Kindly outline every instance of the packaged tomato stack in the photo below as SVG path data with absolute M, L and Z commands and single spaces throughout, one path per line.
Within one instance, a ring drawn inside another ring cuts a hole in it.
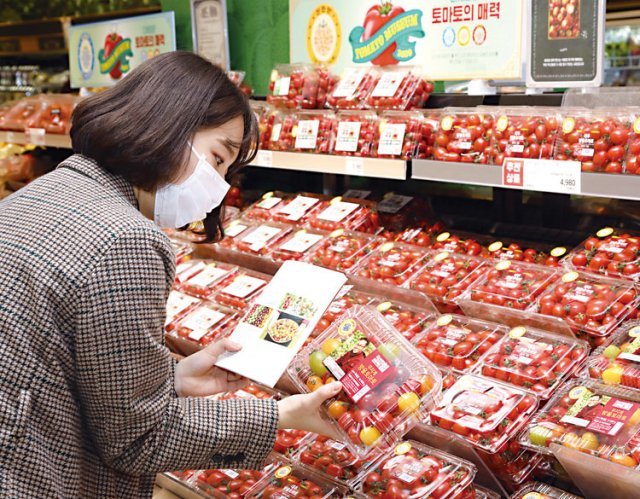
M 271 220 L 274 214 L 290 200 L 294 196 L 290 194 L 275 192 L 267 192 L 259 199 L 249 207 L 242 213 L 242 218 L 249 220 L 259 220 L 264 221 Z
M 239 310 L 245 310 L 253 299 L 260 293 L 270 280 L 272 276 L 244 269 L 218 283 L 217 290 L 213 298 L 214 301 L 222 305 Z
M 237 271 L 237 267 L 227 264 L 210 261 L 199 261 L 196 267 L 192 267 L 189 273 L 189 277 L 183 280 L 180 286 L 180 290 L 192 295 L 203 299 L 207 299 L 214 293 L 217 283 L 226 278 Z
M 640 280 L 640 235 L 633 233 L 614 229 L 609 226 L 598 231 L 595 236 L 590 237 L 570 253 L 565 262 L 579 270 L 584 270 L 598 273 L 613 277 L 622 277 L 635 280 Z
M 344 388 L 340 394 L 324 403 L 321 410 L 323 417 L 342 434 L 352 453 L 359 457 L 364 457 L 375 447 L 386 447 L 394 445 L 403 435 L 419 422 L 432 407 L 441 390 L 441 376 L 438 370 L 427 361 L 376 312 L 369 308 L 354 306 L 311 344 L 300 352 L 287 371 L 299 390 L 308 392 L 336 379 L 342 383 Z
M 445 367 L 457 373 L 467 372 L 476 365 L 478 361 L 494 344 L 502 339 L 507 332 L 506 328 L 497 324 L 458 315 L 443 315 L 425 326 L 423 333 L 413 339 L 412 343 L 422 352 L 425 357 L 440 367 Z
M 337 114 L 336 120 L 337 125 L 334 129 L 335 139 L 333 142 L 333 154 L 338 155 L 347 155 L 361 157 L 370 157 L 372 154 L 379 125 L 379 120 L 377 114 L 372 111 L 342 111 Z
M 250 228 L 242 234 L 235 238 L 235 250 L 245 253 L 265 256 L 269 255 L 275 246 L 292 232 L 291 226 L 274 222 L 267 222 Z
M 385 111 L 380 116 L 380 122 L 378 132 L 376 139 L 378 145 L 375 153 L 375 157 L 386 158 L 411 159 L 415 154 L 419 143 L 422 138 L 423 115 L 418 111 L 405 112 L 391 111 Z
M 489 164 L 492 150 L 491 146 L 494 116 L 484 109 L 480 114 L 476 108 L 444 108 L 439 128 L 436 138 L 436 144 L 434 155 L 434 160 L 483 164 Z
M 534 418 L 521 436 L 521 443 L 543 453 L 551 454 L 549 447 L 553 442 L 630 468 L 637 468 L 640 461 L 640 396 L 637 392 L 609 386 L 588 380 L 572 380 L 565 385 Z
M 376 300 L 369 305 L 375 306 L 376 310 L 407 340 L 411 341 L 415 336 L 423 331 L 426 322 L 434 318 L 435 312 L 429 312 L 428 310 L 388 301 L 380 302 L 380 300 Z
M 435 241 L 432 246 L 433 250 L 445 251 L 449 253 L 453 253 L 464 254 L 474 256 L 489 257 L 489 251 L 481 245 L 478 241 L 469 238 L 465 239 L 457 235 L 453 235 L 448 232 L 443 232 L 437 236 Z
M 307 258 L 313 250 L 321 245 L 326 236 L 326 233 L 309 229 L 300 229 L 289 235 L 274 247 L 270 256 L 273 260 L 281 262 L 290 260 L 301 261 Z
M 385 453 L 376 463 L 373 467 L 362 474 L 357 483 L 356 490 L 369 497 L 394 498 L 398 497 L 415 498 L 446 499 L 466 497 L 463 492 L 470 487 L 477 471 L 474 464 L 415 441 L 405 441 Z
M 307 221 L 307 225 L 315 229 L 326 231 L 334 231 L 340 229 L 370 233 L 375 233 L 379 228 L 379 221 L 378 214 L 374 211 L 370 202 L 359 200 L 343 200 L 342 197 L 336 197 L 329 201 L 323 201 L 316 210 L 309 214 Z
M 335 231 L 331 232 L 325 240 L 321 242 L 318 248 L 312 251 L 307 260 L 310 263 L 332 269 L 347 272 L 351 271 L 355 267 L 368 255 L 381 244 L 381 240 L 374 236 L 358 232 L 345 231 L 344 229 L 338 229 Z
M 424 247 L 426 248 L 431 247 L 435 235 L 441 233 L 443 226 L 443 222 L 437 222 L 432 225 L 427 222 L 425 222 L 416 227 L 404 230 L 397 234 L 391 233 L 391 240 L 408 244 Z
M 525 485 L 512 495 L 510 499 L 583 499 L 580 497 L 544 483 L 537 482 L 533 482 Z
M 167 332 L 172 331 L 176 326 L 178 321 L 187 313 L 202 303 L 202 300 L 196 298 L 175 290 L 172 290 L 169 295 L 166 307 L 166 311 L 165 328 Z
M 532 474 L 538 465 L 542 460 L 542 455 L 529 449 L 525 448 L 519 443 L 518 439 L 514 437 L 499 448 L 497 452 L 492 454 L 484 451 L 477 451 L 480 457 L 508 491 L 515 491 L 521 487 L 523 483 L 528 482 Z
M 360 110 L 365 108 L 365 101 L 368 96 L 376 85 L 379 79 L 379 74 L 376 69 L 365 67 L 358 67 L 356 68 L 346 68 L 343 72 L 339 80 L 328 97 L 327 104 L 330 108 L 340 110 Z
M 443 251 L 439 253 L 430 252 L 423 267 L 419 269 L 406 285 L 409 288 L 425 294 L 430 298 L 439 310 L 444 313 L 455 313 L 460 312 L 458 302 L 466 290 L 484 275 L 488 267 L 486 262 L 481 258 Z
M 346 497 L 349 489 L 324 477 L 312 469 L 296 464 L 285 464 L 266 476 L 254 486 L 249 495 L 252 498 L 279 498 L 286 499 L 290 498 L 329 499 Z
M 368 109 L 381 110 L 407 110 L 415 108 L 422 108 L 433 91 L 433 84 L 424 80 L 417 72 L 415 68 L 405 66 L 401 67 L 396 66 L 390 69 L 379 69 L 379 77 L 365 101 L 365 105 Z
M 460 435 L 473 445 L 489 453 L 497 453 L 503 444 L 518 434 L 534 413 L 538 404 L 537 398 L 523 390 L 480 376 L 465 374 L 444 394 L 443 399 L 430 414 L 431 424 Z
M 269 140 L 266 148 L 273 151 L 291 151 L 295 148 L 296 137 L 294 133 L 294 130 L 297 120 L 295 112 L 287 111 L 289 112 L 281 111 L 274 115 L 273 123 Z
M 520 326 L 513 329 L 503 338 L 489 349 L 487 354 L 474 366 L 473 372 L 527 389 L 534 393 L 541 399 L 548 399 L 562 383 L 568 379 L 584 365 L 588 352 L 588 344 L 584 341 Z
M 302 64 L 280 64 L 273 70 L 269 87 L 270 93 L 267 97 L 267 102 L 279 108 L 298 109 L 314 109 L 324 107 L 328 91 L 334 86 L 335 80 L 326 69 Z
M 492 164 L 502 165 L 504 158 L 552 159 L 553 153 L 553 147 L 561 118 L 557 109 L 551 108 L 540 108 L 515 107 L 511 108 L 502 108 L 499 116 L 494 123 L 492 149 Z
M 557 247 L 552 249 L 549 253 L 533 248 L 523 248 L 519 243 L 513 243 L 506 245 L 500 241 L 496 241 L 487 247 L 491 257 L 496 260 L 509 260 L 520 261 L 528 263 L 544 265 L 550 267 L 559 267 L 561 258 L 567 253 L 566 247 Z
M 353 274 L 364 278 L 373 280 L 390 285 L 401 286 L 424 264 L 427 254 L 424 249 L 414 246 L 397 243 L 388 242 L 383 244 L 376 249 L 353 270 Z
M 640 389 L 640 321 L 630 321 L 621 325 L 613 337 L 609 345 L 597 348 L 590 356 L 585 374 L 595 380 L 608 385 L 621 385 L 628 388 Z
M 300 152 L 307 152 L 319 154 L 329 154 L 332 148 L 332 141 L 336 119 L 335 115 L 332 111 L 326 110 L 317 110 L 313 111 L 300 111 L 295 114 L 295 123 L 292 130 L 292 135 L 295 139 L 293 146 L 293 151 Z
M 170 334 L 175 337 L 186 340 L 200 346 L 205 346 L 214 341 L 221 339 L 231 333 L 235 328 L 238 322 L 239 318 L 238 314 L 232 310 L 223 308 L 212 303 L 207 302 L 200 305 L 185 315 L 181 320 L 177 321 Z
M 628 113 L 614 109 L 598 110 L 568 109 L 564 112 L 562 126 L 558 133 L 554 155 L 554 159 L 580 161 L 584 172 L 601 172 L 618 174 L 624 171 L 623 161 L 632 131 L 631 117 Z

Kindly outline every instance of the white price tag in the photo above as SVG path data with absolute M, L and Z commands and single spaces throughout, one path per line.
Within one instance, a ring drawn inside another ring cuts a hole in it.
M 273 152 L 265 150 L 258 150 L 254 163 L 259 166 L 266 167 L 273 167 Z
M 274 88 L 274 95 L 279 96 L 287 96 L 289 92 L 290 86 L 290 77 L 281 77 L 276 80 Z
M 259 251 L 266 246 L 268 242 L 282 232 L 281 228 L 269 226 L 260 226 L 243 238 L 242 242 L 250 245 L 250 249 L 253 251 Z
M 300 232 L 296 233 L 294 237 L 281 246 L 281 250 L 287 251 L 295 253 L 304 253 L 315 244 L 321 240 L 322 240 L 323 236 L 318 234 L 313 234 L 304 232 Z
M 45 145 L 45 129 L 39 128 L 30 128 L 26 130 L 27 141 L 34 145 Z
M 399 71 L 390 71 L 384 73 L 381 77 L 372 93 L 372 97 L 393 97 L 396 93 L 404 77 L 405 72 Z
M 567 194 L 581 194 L 581 163 L 576 161 L 562 161 L 507 158 L 503 164 L 503 186 L 520 188 L 529 190 Z
M 295 148 L 300 149 L 314 149 L 316 146 L 319 127 L 319 120 L 300 120 L 298 123 L 296 140 L 295 144 Z
M 226 317 L 224 313 L 205 307 L 201 307 L 188 315 L 186 319 L 182 322 L 181 326 L 191 330 L 188 336 L 192 340 L 197 341 L 201 340 L 213 327 Z
M 365 74 L 363 69 L 350 68 L 345 70 L 337 86 L 333 93 L 333 97 L 340 97 L 351 98 L 359 86 Z
M 357 209 L 360 205 L 354 203 L 342 202 L 337 202 L 332 204 L 326 209 L 318 215 L 318 219 L 336 222 L 340 222 Z
M 282 127 L 282 123 L 276 123 L 272 128 L 272 130 L 270 138 L 270 142 L 274 142 L 279 140 L 281 132 Z
M 380 138 L 378 146 L 378 153 L 384 155 L 401 155 L 406 128 L 406 124 L 386 124 L 383 129 Z
M 245 275 L 241 275 L 220 292 L 240 298 L 245 298 L 249 295 L 267 284 L 264 280 Z
M 340 122 L 338 126 L 338 130 L 336 139 L 335 150 L 342 152 L 356 152 L 360 134 L 361 122 L 348 122 Z
M 345 157 L 345 170 L 347 175 L 364 176 L 364 159 L 359 157 Z

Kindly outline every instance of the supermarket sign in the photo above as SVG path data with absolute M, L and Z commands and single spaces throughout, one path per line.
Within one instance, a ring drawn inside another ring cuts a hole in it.
M 141 63 L 162 53 L 176 50 L 174 12 L 161 13 L 72 26 L 69 35 L 69 61 L 71 86 L 75 88 L 86 87 L 101 87 L 113 85 Z
M 436 80 L 496 79 L 522 79 L 522 40 L 524 0 L 393 0 L 387 1 L 367 0 L 290 0 L 290 61 L 329 64 L 338 73 L 345 68 L 360 65 L 386 66 L 399 64 L 421 66 L 424 75 Z

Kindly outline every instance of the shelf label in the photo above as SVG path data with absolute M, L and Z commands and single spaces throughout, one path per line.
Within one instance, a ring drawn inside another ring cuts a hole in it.
M 26 137 L 28 142 L 34 145 L 45 146 L 45 129 L 41 128 L 30 128 L 26 130 Z
M 357 157 L 345 157 L 345 170 L 347 175 L 364 176 L 364 162 L 363 158 Z
M 256 155 L 255 164 L 259 166 L 266 167 L 273 167 L 273 155 L 272 151 L 263 150 L 259 150 Z
M 552 192 L 564 194 L 581 194 L 581 163 L 576 161 L 562 161 L 527 159 L 506 158 L 502 168 L 502 185 L 506 187 L 519 188 L 537 191 Z

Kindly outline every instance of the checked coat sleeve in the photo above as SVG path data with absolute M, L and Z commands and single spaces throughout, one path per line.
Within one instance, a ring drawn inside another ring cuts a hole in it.
M 171 285 L 174 263 L 169 244 L 164 235 L 153 228 L 137 226 L 129 229 L 115 239 L 87 278 L 82 288 L 76 320 L 76 361 L 77 383 L 84 419 L 98 454 L 108 467 L 128 474 L 141 475 L 173 470 L 223 467 L 246 468 L 259 468 L 274 444 L 278 418 L 276 402 L 271 401 L 232 401 L 218 402 L 203 398 L 177 398 L 174 388 L 174 362 L 162 340 L 166 300 Z

